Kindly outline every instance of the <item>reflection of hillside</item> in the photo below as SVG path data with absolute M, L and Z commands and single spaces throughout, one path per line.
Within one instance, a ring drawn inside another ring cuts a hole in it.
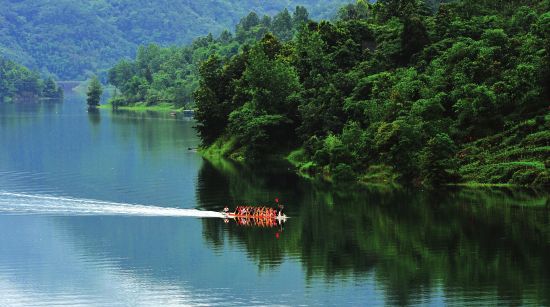
M 280 174 L 270 175 L 268 170 L 233 166 L 227 162 L 217 161 L 205 164 L 199 175 L 199 201 L 205 208 L 212 204 L 234 204 L 244 201 L 251 203 L 262 203 L 277 194 L 289 204 L 289 214 L 292 218 L 287 224 L 280 240 L 274 240 L 273 233 L 262 229 L 254 230 L 207 220 L 203 220 L 204 236 L 215 247 L 223 246 L 225 237 L 231 242 L 244 245 L 250 255 L 262 267 L 279 263 L 286 257 L 300 257 L 307 279 L 320 277 L 326 280 L 361 277 L 372 272 L 378 283 L 383 286 L 391 302 L 398 304 L 419 303 L 424 293 L 429 293 L 442 286 L 447 298 L 457 300 L 470 298 L 501 299 L 518 304 L 529 301 L 550 304 L 550 263 L 546 260 L 550 252 L 550 231 L 547 193 L 528 190 L 498 189 L 461 189 L 433 192 L 357 190 L 342 191 L 319 186 Z
M 35 124 L 37 119 L 44 120 L 45 115 L 55 114 L 61 110 L 63 100 L 59 99 L 51 99 L 45 100 L 33 99 L 28 101 L 6 104 L 8 103 L 0 103 L 0 128 L 6 129 L 23 128 L 28 125 Z
M 198 204 L 202 209 L 219 211 L 226 205 L 233 207 L 238 204 L 273 205 L 274 198 L 279 198 L 286 203 L 287 214 L 291 216 L 297 215 L 298 204 L 294 201 L 303 193 L 299 190 L 301 179 L 288 172 L 285 164 L 270 170 L 260 166 L 247 167 L 224 160 L 205 161 L 199 173 L 197 193 L 199 199 Z M 274 235 L 280 230 L 276 228 L 258 228 L 242 227 L 234 223 L 224 224 L 217 220 L 203 220 L 203 237 L 215 248 L 221 248 L 226 240 L 247 246 L 248 256 L 256 261 L 261 269 L 266 269 L 282 262 L 286 252 L 286 242 L 293 237 L 287 236 L 289 230 L 286 225 L 279 241 Z M 292 227 L 296 226 L 294 222 L 300 222 L 292 220 Z
M 109 110 L 104 112 L 112 112 L 111 117 L 112 124 L 115 125 L 118 141 L 123 144 L 130 142 L 138 139 L 142 152 L 157 153 L 166 148 L 179 147 L 186 151 L 188 147 L 196 147 L 198 143 L 198 139 L 195 130 L 190 128 L 194 123 L 183 120 L 176 120 L 168 114 L 156 112 L 136 112 L 121 110 L 113 111 Z
M 96 109 L 88 109 L 88 118 L 93 127 L 95 127 L 99 125 L 101 121 L 101 118 L 100 111 Z

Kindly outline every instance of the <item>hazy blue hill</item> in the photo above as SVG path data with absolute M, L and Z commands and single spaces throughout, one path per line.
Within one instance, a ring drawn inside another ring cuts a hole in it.
M 154 42 L 166 45 L 188 43 L 197 37 L 211 32 L 216 34 L 227 28 L 232 29 L 237 22 L 250 11 L 256 11 L 260 16 L 264 14 L 272 15 L 286 7 L 293 8 L 297 5 L 305 5 L 313 18 L 320 18 L 332 15 L 341 5 L 349 0 L 328 0 L 316 1 L 308 0 L 264 1 L 256 0 L 236 1 L 218 0 L 196 1 L 184 0 L 180 1 L 166 0 L 149 1 L 141 0 L 85 0 L 81 1 L 67 0 L 46 1 L 24 0 L 0 0 L 0 53 L 7 57 L 35 69 L 54 74 L 62 79 L 81 79 L 88 73 L 107 68 L 125 56 L 133 57 L 138 45 Z

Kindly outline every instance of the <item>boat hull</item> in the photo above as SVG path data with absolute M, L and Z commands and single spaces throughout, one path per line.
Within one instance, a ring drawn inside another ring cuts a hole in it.
M 221 213 L 227 218 L 237 218 L 256 219 L 287 219 L 287 216 L 283 214 L 284 215 L 275 215 L 277 216 L 269 215 L 245 215 L 230 213 Z

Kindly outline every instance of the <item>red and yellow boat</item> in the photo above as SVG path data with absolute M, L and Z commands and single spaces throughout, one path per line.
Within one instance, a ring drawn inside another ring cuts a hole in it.
M 251 219 L 258 220 L 256 219 L 271 220 L 286 220 L 287 216 L 282 212 L 282 206 L 279 206 L 279 209 L 269 208 L 271 207 L 241 206 L 237 206 L 233 212 L 230 212 L 227 206 L 222 213 L 226 218 L 238 218 Z

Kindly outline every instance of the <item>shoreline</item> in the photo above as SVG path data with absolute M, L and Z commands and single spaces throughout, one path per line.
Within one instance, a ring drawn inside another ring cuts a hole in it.
M 129 106 L 119 106 L 115 108 L 118 110 L 122 110 L 140 112 L 147 112 L 149 111 L 166 113 L 173 112 L 182 112 L 184 109 L 184 107 L 177 108 L 170 104 L 161 104 L 148 106 L 144 104 L 137 104 Z M 113 109 L 113 105 L 110 103 L 105 103 L 107 104 L 102 104 L 97 108 L 102 109 Z
M 391 188 L 398 188 L 404 185 L 397 181 L 398 174 L 393 172 L 391 166 L 377 165 L 370 166 L 368 170 L 357 177 L 355 181 L 347 182 L 335 182 L 333 178 L 329 172 L 324 170 L 321 173 L 317 172 L 311 173 L 309 170 L 316 167 L 315 163 L 311 161 L 303 161 L 302 156 L 301 148 L 292 150 L 286 154 L 269 157 L 268 160 L 276 159 L 281 161 L 285 161 L 293 167 L 293 171 L 299 176 L 308 180 L 321 180 L 333 184 L 355 184 L 367 186 L 379 186 Z M 243 153 L 238 150 L 234 150 L 234 140 L 230 139 L 226 140 L 219 139 L 207 147 L 199 147 L 198 153 L 205 159 L 224 159 L 241 164 L 247 164 L 245 159 Z M 532 185 L 522 185 L 510 183 L 488 183 L 473 181 L 465 181 L 463 182 L 441 184 L 442 187 L 488 188 L 544 188 L 544 186 Z M 418 186 L 422 188 L 427 186 Z

